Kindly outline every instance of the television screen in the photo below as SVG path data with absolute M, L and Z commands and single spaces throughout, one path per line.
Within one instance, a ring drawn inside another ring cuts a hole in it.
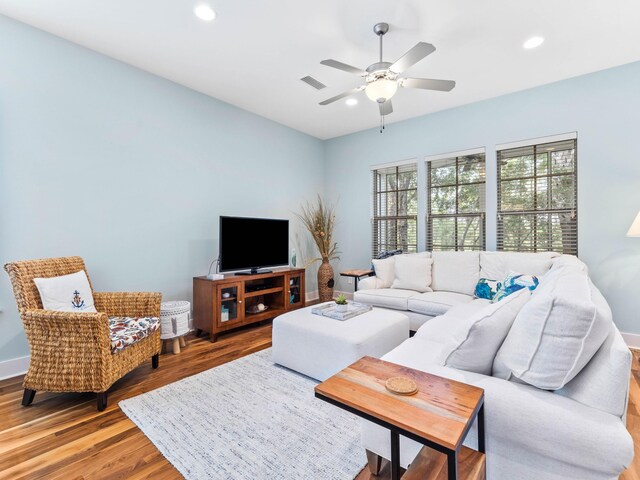
M 253 269 L 268 267 L 288 265 L 289 261 L 289 220 L 220 216 L 220 271 L 227 271 Z

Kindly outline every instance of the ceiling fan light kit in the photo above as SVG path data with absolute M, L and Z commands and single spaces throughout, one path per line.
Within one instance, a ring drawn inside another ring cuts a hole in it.
M 383 37 L 389 30 L 389 25 L 385 23 L 379 23 L 374 26 L 373 31 L 379 38 L 380 45 L 379 50 L 379 61 L 372 64 L 364 70 L 332 59 L 322 60 L 321 64 L 360 76 L 364 79 L 366 84 L 318 103 L 324 106 L 346 97 L 356 94 L 364 90 L 367 97 L 378 104 L 381 121 L 381 133 L 384 128 L 384 116 L 393 113 L 391 99 L 396 93 L 399 87 L 443 91 L 451 91 L 455 86 L 455 82 L 450 80 L 442 80 L 399 77 L 403 72 L 427 56 L 435 51 L 435 46 L 425 42 L 419 42 L 394 63 L 383 62 Z
M 367 84 L 365 88 L 365 93 L 370 100 L 380 103 L 384 103 L 386 101 L 391 99 L 398 89 L 398 84 L 396 80 L 385 79 L 384 77 Z

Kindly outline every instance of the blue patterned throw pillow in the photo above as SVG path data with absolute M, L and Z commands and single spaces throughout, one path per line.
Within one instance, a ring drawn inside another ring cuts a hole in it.
M 537 277 L 533 275 L 510 273 L 505 279 L 498 291 L 492 299 L 492 303 L 495 303 L 508 296 L 524 288 L 528 288 L 531 292 L 539 285 L 539 281 Z
M 475 288 L 474 297 L 476 298 L 483 299 L 492 300 L 501 287 L 502 283 L 496 280 L 484 278 L 480 278 L 480 279 Z

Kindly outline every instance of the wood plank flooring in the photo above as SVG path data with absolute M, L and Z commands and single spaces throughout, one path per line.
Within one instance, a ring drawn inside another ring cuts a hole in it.
M 118 401 L 143 393 L 271 346 L 271 325 L 267 324 L 224 335 L 214 345 L 205 338 L 189 337 L 187 346 L 180 355 L 164 354 L 160 357 L 160 369 L 152 370 L 150 361 L 132 372 L 116 383 L 109 391 L 109 405 L 104 412 L 97 412 L 95 394 L 59 394 L 37 393 L 33 405 L 26 408 L 20 405 L 22 394 L 21 377 L 0 381 L 0 479 L 63 479 L 67 480 L 92 479 L 178 479 L 183 478 L 117 406 Z M 635 438 L 636 455 L 633 465 L 620 478 L 624 480 L 640 480 L 640 352 L 634 352 L 635 358 L 631 376 L 631 391 L 627 426 Z M 384 464 L 380 477 L 371 476 L 366 468 L 358 475 L 357 480 L 381 480 L 389 477 L 389 466 Z

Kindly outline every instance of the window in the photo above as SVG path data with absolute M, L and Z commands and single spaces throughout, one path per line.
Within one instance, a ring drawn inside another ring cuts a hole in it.
M 481 153 L 438 160 L 427 161 L 427 236 L 426 247 L 427 251 L 440 250 L 485 250 L 485 154 Z
M 560 141 L 497 151 L 498 165 L 498 221 L 497 242 L 498 250 L 527 252 L 552 251 L 577 255 L 577 172 L 576 139 Z
M 417 252 L 417 164 L 408 164 L 373 170 L 373 200 L 372 253 L 374 258 L 382 251 L 401 249 L 405 252 Z

